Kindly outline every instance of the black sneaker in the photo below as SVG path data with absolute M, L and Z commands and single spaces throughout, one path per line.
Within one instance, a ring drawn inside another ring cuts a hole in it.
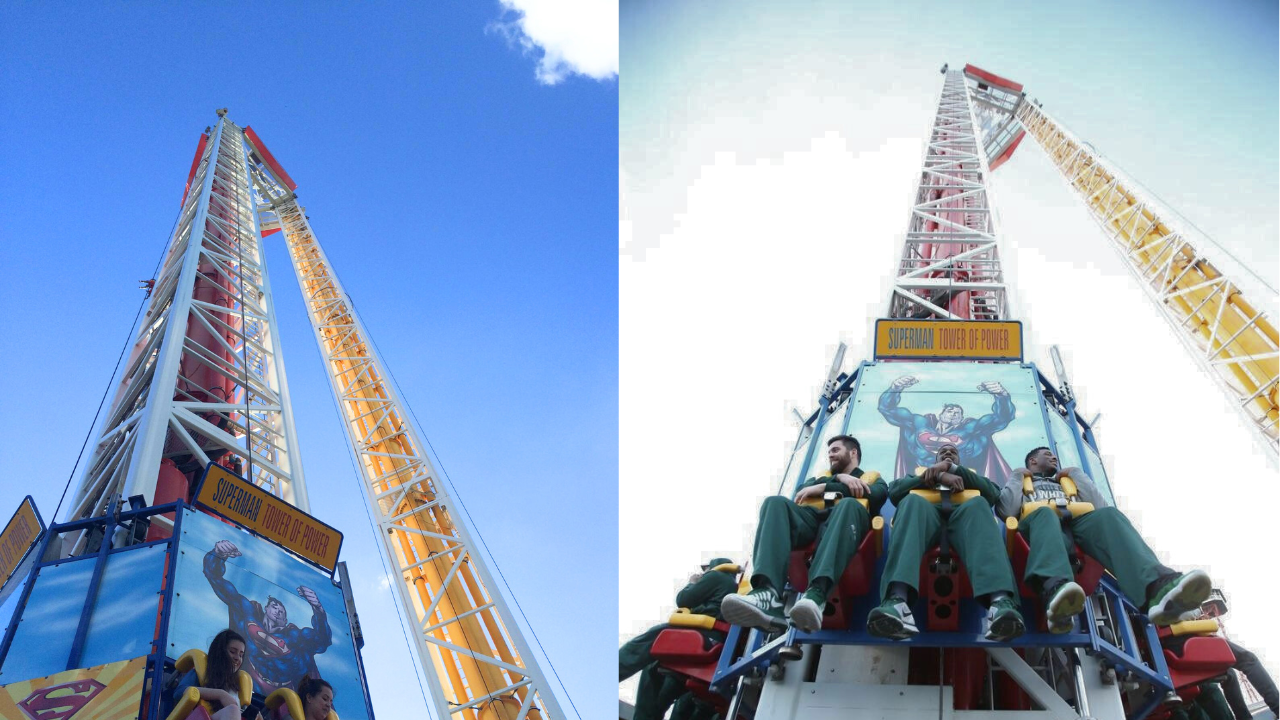
M 745 595 L 732 594 L 724 597 L 721 606 L 721 615 L 724 621 L 731 624 L 752 628 L 766 629 L 786 624 L 783 618 L 783 605 L 774 589 L 769 587 L 753 590 Z
M 1204 571 L 1198 569 L 1181 575 L 1160 588 L 1153 596 L 1148 614 L 1149 621 L 1158 626 L 1168 626 L 1178 621 L 1181 615 L 1197 609 L 1208 598 L 1212 588 L 1212 581 Z
M 867 624 L 867 631 L 874 636 L 899 640 L 915 636 L 919 631 L 915 623 L 909 604 L 899 598 L 889 597 L 880 606 L 872 610 L 868 617 Z

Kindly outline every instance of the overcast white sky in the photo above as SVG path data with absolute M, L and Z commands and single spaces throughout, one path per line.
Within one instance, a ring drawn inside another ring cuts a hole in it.
M 845 369 L 870 356 L 870 326 L 884 308 L 941 82 L 940 65 L 970 62 L 1020 82 L 1056 116 L 1277 286 L 1276 13 L 1196 16 L 1190 8 L 1116 7 L 1065 17 L 996 5 L 974 7 L 930 26 L 939 33 L 925 38 L 925 7 L 870 12 L 817 2 L 809 14 L 755 6 L 653 3 L 622 8 L 621 168 L 620 313 L 619 642 L 665 619 L 686 576 L 714 554 L 747 560 L 759 503 L 776 489 L 797 430 L 790 408 L 809 414 L 838 341 L 849 343 Z M 1028 139 L 990 185 L 1004 239 L 1006 274 L 1028 334 L 1027 357 L 1052 374 L 1047 346 L 1059 344 L 1086 417 L 1103 411 L 1098 438 L 1119 502 L 1167 564 L 1207 568 L 1229 597 L 1231 633 L 1280 671 L 1280 632 L 1270 617 L 1274 578 L 1258 569 L 1275 566 L 1274 504 L 1252 500 L 1277 478 L 1219 390 L 1189 357 L 1040 149 Z M 1243 84 L 1252 96 L 1250 113 L 1240 113 Z

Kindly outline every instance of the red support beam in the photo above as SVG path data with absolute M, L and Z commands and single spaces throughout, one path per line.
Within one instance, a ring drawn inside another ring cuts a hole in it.
M 1023 91 L 1023 85 L 1006 79 L 984 70 L 970 64 L 966 64 L 964 71 L 966 75 L 974 77 L 987 84 L 1000 87 L 1015 93 Z
M 253 147 L 255 152 L 263 162 L 282 183 L 291 191 L 295 190 L 297 186 L 274 157 L 251 127 L 245 125 L 244 132 Z

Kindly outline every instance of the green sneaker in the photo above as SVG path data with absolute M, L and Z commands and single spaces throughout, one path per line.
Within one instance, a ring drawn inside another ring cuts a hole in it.
M 721 616 L 726 623 L 752 628 L 767 629 L 780 626 L 785 627 L 783 612 L 783 605 L 774 589 L 770 587 L 753 590 L 745 595 L 732 594 L 724 597 L 721 606 Z
M 1071 581 L 1059 584 L 1048 597 L 1045 603 L 1046 622 L 1050 633 L 1063 634 L 1071 631 L 1074 626 L 1074 617 L 1083 610 L 1086 599 L 1084 591 L 1077 583 Z
M 1197 569 L 1181 575 L 1163 586 L 1152 595 L 1148 616 L 1149 620 L 1156 626 L 1167 626 L 1177 622 L 1180 616 L 1197 609 L 1208 598 L 1212 588 L 1212 581 L 1204 571 Z
M 916 625 L 909 605 L 900 598 L 889 597 L 880 606 L 872 610 L 868 617 L 867 624 L 867 629 L 870 635 L 898 640 L 908 638 L 918 634 L 919 630 Z
M 804 593 L 800 600 L 793 605 L 790 615 L 791 622 L 800 630 L 807 633 L 817 632 L 821 628 L 825 606 L 825 598 L 823 593 L 816 589 L 811 588 Z
M 988 628 L 985 634 L 987 640 L 1002 642 L 1014 639 L 1022 635 L 1025 630 L 1025 622 L 1012 597 L 1004 596 L 992 602 L 987 613 Z

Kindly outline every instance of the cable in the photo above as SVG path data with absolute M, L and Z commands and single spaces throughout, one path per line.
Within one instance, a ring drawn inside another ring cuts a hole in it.
M 126 339 L 92 420 L 56 508 L 51 517 L 53 522 L 57 521 L 58 513 L 64 501 L 88 442 L 92 434 L 101 410 L 110 391 L 124 355 L 130 346 L 138 320 L 151 295 L 150 291 L 142 300 L 129 327 Z M 158 280 L 156 276 L 162 264 L 177 226 L 184 213 L 185 203 L 180 209 L 162 246 L 161 252 L 152 274 L 152 281 Z
M 471 658 L 473 663 L 476 663 L 477 673 L 484 691 L 484 697 L 490 698 L 490 702 L 497 699 L 494 696 L 494 691 L 489 686 L 484 672 L 479 669 L 479 665 L 473 654 Z M 474 646 L 467 630 L 466 625 L 462 618 L 455 618 L 450 624 L 455 622 L 462 633 L 463 640 L 467 647 L 470 648 L 472 653 L 474 654 Z M 447 573 L 441 573 L 441 569 L 439 563 L 442 555 L 450 553 L 452 551 L 446 551 L 442 553 L 436 553 L 430 558 L 431 564 L 435 569 L 437 573 L 442 577 L 446 577 Z M 351 309 L 354 319 L 362 325 L 363 323 L 359 319 L 358 313 L 352 300 L 348 294 L 346 300 Z M 372 338 L 370 336 L 369 341 L 374 344 L 373 350 L 379 358 L 381 355 L 380 351 L 377 347 Z M 440 592 L 447 594 L 447 591 L 443 584 L 441 585 Z M 399 391 L 398 383 L 396 383 L 396 389 Z M 529 692 L 534 692 L 533 688 L 530 688 Z M 392 377 L 392 382 L 395 382 L 393 375 Z M 416 416 L 414 416 L 415 422 L 417 421 Z M 461 504 L 461 499 L 459 498 L 459 504 Z M 457 655 L 460 654 L 456 652 L 453 654 Z M 469 512 L 468 514 L 468 519 L 470 520 Z M 464 507 L 464 512 L 466 512 L 465 505 Z M 526 625 L 528 622 L 527 617 L 526 619 Z M 412 410 L 410 407 L 410 411 L 412 415 Z M 450 485 L 452 488 L 452 484 L 450 480 Z M 390 374 L 390 370 L 386 371 Z M 434 449 L 432 449 L 433 455 L 434 453 Z M 490 554 L 491 560 L 493 556 Z M 508 585 L 508 592 L 510 589 Z M 495 562 L 495 568 L 496 566 L 496 560 Z M 487 553 L 487 546 L 486 548 L 485 547 Z M 545 656 L 545 649 L 544 651 L 543 650 Z
M 236 221 L 237 256 L 238 262 L 240 318 L 241 322 L 240 329 L 242 348 L 242 362 L 244 374 L 245 429 L 247 470 L 246 477 L 251 485 L 255 485 L 253 474 L 253 460 L 251 402 L 251 390 L 249 374 L 248 348 L 249 344 L 246 324 L 245 301 L 245 270 L 243 256 L 244 230 L 241 226 L 243 211 L 240 195 L 237 191 L 235 200 L 237 216 Z M 240 132 L 242 154 L 246 167 L 246 179 L 252 185 L 248 170 L 248 160 L 243 148 L 244 139 L 242 130 Z M 274 483 L 277 493 L 282 493 L 278 478 Z M 223 118 L 223 122 L 231 123 Z
M 393 601 L 407 650 L 411 658 L 416 656 L 406 632 L 407 620 L 402 613 L 401 603 Z M 366 518 L 372 535 L 381 543 L 378 531 L 374 525 L 369 503 L 363 502 L 364 498 L 359 498 L 361 504 L 365 509 Z M 336 416 L 344 433 L 347 433 L 345 417 L 334 393 L 330 393 Z M 349 460 L 355 477 L 360 478 L 364 476 L 356 463 L 354 445 L 347 443 Z M 433 717 L 432 706 L 426 695 L 422 680 L 415 669 L 415 678 L 428 713 Z M 378 552 L 385 579 L 390 583 L 394 582 L 387 564 L 385 553 Z M 304 304 L 308 302 L 306 295 L 306 288 L 302 286 L 301 277 L 299 277 L 299 287 L 303 295 Z M 321 365 L 325 366 L 325 360 L 318 344 L 316 350 Z M 427 673 L 427 668 L 423 665 L 423 673 Z M 285 231 L 286 241 L 289 235 Z
M 406 647 L 411 659 L 414 655 L 413 648 L 407 636 L 406 626 L 407 622 L 403 615 L 400 602 L 392 602 L 395 606 Z M 424 706 L 432 717 L 431 704 L 427 697 L 421 678 L 415 670 L 415 679 L 419 687 L 424 702 Z M 364 506 L 366 518 L 372 535 L 378 539 L 379 534 L 373 523 L 371 511 L 367 502 L 359 502 Z M 351 463 L 354 475 L 358 478 L 363 475 L 355 463 L 355 448 L 348 444 L 348 458 Z M 384 553 L 378 553 L 384 576 L 389 582 L 395 582 L 392 578 Z M 334 405 L 337 416 L 341 424 L 344 417 L 338 404 L 336 397 L 331 394 L 331 400 Z M 320 361 L 323 365 L 323 356 Z M 425 666 L 422 672 L 426 672 Z
M 449 485 L 454 497 L 466 516 L 468 521 L 502 581 L 515 605 L 557 680 L 576 715 L 581 720 L 581 716 L 567 688 L 560 677 L 538 636 L 501 570 L 499 565 L 484 541 L 483 537 L 451 480 L 431 442 L 423 431 L 423 438 L 440 466 L 440 470 Z M 422 429 L 422 424 L 408 401 L 389 367 L 385 367 L 387 373 L 417 426 Z M 359 312 L 349 294 L 345 296 L 354 314 L 359 319 Z M 383 355 L 369 332 L 369 340 L 379 358 Z

